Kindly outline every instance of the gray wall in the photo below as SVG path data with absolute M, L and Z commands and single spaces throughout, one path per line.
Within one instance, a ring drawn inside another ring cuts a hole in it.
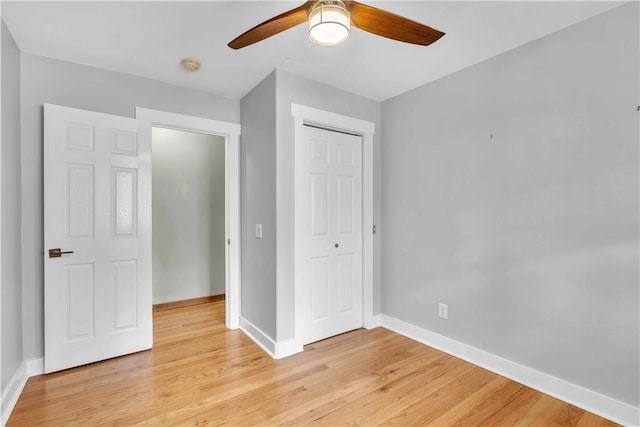
M 639 202 L 638 133 L 639 53 L 638 2 L 633 2 L 382 103 L 384 145 L 382 151 L 384 239 L 382 295 L 383 313 L 634 405 L 639 406 L 638 207 Z M 449 304 L 449 321 L 437 318 L 438 301 Z
M 21 71 L 22 155 L 23 271 L 23 329 L 25 358 L 39 357 L 43 355 L 43 186 L 42 168 L 43 118 L 42 103 L 50 103 L 130 117 L 134 117 L 136 106 L 173 112 L 235 123 L 239 123 L 239 102 L 198 91 L 177 87 L 160 82 L 124 74 L 26 54 L 22 54 Z
M 380 192 L 380 140 L 381 106 L 378 102 L 285 72 L 277 70 L 276 77 L 277 119 L 277 192 L 276 196 L 278 213 L 294 211 L 294 119 L 291 114 L 291 104 L 295 103 L 314 108 L 325 110 L 374 123 L 376 128 L 374 139 L 374 209 L 373 216 L 374 224 L 380 224 L 381 201 Z M 277 238 L 278 243 L 277 262 L 277 279 L 278 292 L 277 309 L 278 341 L 294 338 L 294 255 L 293 251 L 294 223 L 282 221 L 278 223 Z M 379 313 L 380 307 L 380 234 L 375 234 L 374 241 L 374 313 Z
M 2 114 L 1 179 L 2 204 L 1 221 L 2 246 L 1 251 L 2 260 L 1 281 L 1 328 L 0 335 L 2 342 L 0 346 L 2 353 L 0 395 L 23 360 L 21 297 L 22 299 L 21 278 L 21 234 L 20 230 L 21 216 L 20 195 L 21 191 L 20 178 L 20 52 L 3 21 L 1 25 L 2 36 L 1 57 L 2 70 L 1 74 Z
M 241 125 L 242 129 L 241 152 L 241 215 L 242 261 L 241 266 L 242 290 L 241 315 L 252 323 L 272 339 L 276 340 L 276 194 L 275 190 L 276 158 L 276 128 L 275 71 L 241 99 Z M 254 224 L 263 224 L 263 239 L 255 239 Z
M 153 303 L 157 304 L 225 293 L 225 138 L 220 136 L 153 127 L 152 133 L 153 288 Z

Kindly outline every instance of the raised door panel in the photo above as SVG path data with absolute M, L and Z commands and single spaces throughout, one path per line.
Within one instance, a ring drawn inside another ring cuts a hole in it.
M 138 272 L 136 260 L 125 260 L 123 261 L 116 261 L 112 263 L 113 267 L 113 276 L 115 296 L 115 330 L 120 330 L 137 327 L 138 313 L 138 306 L 137 302 L 138 296 Z
M 326 174 L 322 174 L 312 173 L 310 179 L 311 218 L 311 237 L 327 236 L 329 232 L 329 176 Z
M 354 231 L 354 180 L 352 176 L 337 176 L 337 220 L 338 218 L 337 231 L 338 235 L 352 235 Z
M 310 262 L 311 282 L 311 318 L 315 321 L 326 319 L 329 314 L 329 279 L 330 281 L 329 261 L 328 257 L 313 257 Z
M 138 154 L 138 137 L 137 133 L 118 129 L 114 129 L 111 134 L 112 144 L 112 153 L 121 155 L 132 156 L 136 157 Z
M 95 145 L 95 128 L 93 125 L 80 123 L 75 123 L 65 122 L 65 136 L 64 140 L 65 144 L 64 148 L 69 150 L 94 151 Z
M 341 165 L 346 165 L 350 166 L 354 165 L 354 161 L 356 156 L 354 144 L 351 142 L 338 142 L 336 145 L 336 164 Z
M 66 204 L 65 220 L 67 232 L 67 237 L 73 239 L 92 239 L 94 235 L 94 213 L 95 203 L 94 166 L 86 164 L 65 164 L 65 172 L 66 180 L 64 189 Z
M 64 322 L 66 326 L 66 341 L 73 341 L 95 337 L 95 277 L 93 264 L 78 264 L 64 266 L 65 274 L 65 299 Z
M 138 186 L 137 169 L 116 167 L 112 169 L 111 192 L 112 196 L 111 205 L 111 214 L 113 234 L 118 237 L 136 237 L 137 233 L 138 203 L 137 190 Z
M 354 258 L 352 254 L 343 254 L 337 256 L 337 292 L 339 297 L 338 300 L 338 311 L 341 313 L 347 312 L 352 310 L 354 306 L 353 298 L 354 298 Z
M 310 160 L 314 166 L 322 165 L 326 165 L 329 160 L 329 142 L 325 140 L 319 139 L 313 139 L 309 142 L 310 148 Z

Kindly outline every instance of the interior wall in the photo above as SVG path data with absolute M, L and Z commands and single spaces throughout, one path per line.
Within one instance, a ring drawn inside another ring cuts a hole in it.
M 153 289 L 153 303 L 157 304 L 225 293 L 225 138 L 221 136 L 153 127 L 152 134 Z
M 374 123 L 376 131 L 373 138 L 374 160 L 374 196 L 373 221 L 381 230 L 381 207 L 380 144 L 381 106 L 379 102 L 312 81 L 278 69 L 276 75 L 277 142 L 276 151 L 277 174 L 276 178 L 277 242 L 277 339 L 279 342 L 295 338 L 294 285 L 294 222 L 289 220 L 294 210 L 294 119 L 291 113 L 291 104 L 295 103 L 309 107 L 324 110 Z M 373 236 L 374 254 L 374 315 L 380 312 L 380 275 L 381 237 L 379 233 Z
M 639 214 L 638 118 L 639 66 L 639 3 L 632 2 L 382 103 L 384 230 L 382 298 L 382 313 L 639 407 L 640 349 L 638 218 Z M 449 304 L 449 320 L 438 319 L 438 302 Z
M 2 128 L 0 160 L 2 202 L 1 207 L 1 273 L 1 312 L 0 327 L 1 351 L 0 396 L 4 391 L 23 360 L 22 329 L 21 253 L 21 192 L 20 175 L 21 171 L 20 140 L 20 52 L 12 36 L 2 20 L 1 25 L 1 56 Z
M 241 275 L 242 279 L 241 316 L 250 322 L 273 340 L 276 340 L 276 180 L 276 143 L 275 72 L 273 72 L 241 99 L 241 125 L 242 129 L 241 152 L 241 230 L 242 252 Z M 260 240 L 255 237 L 254 224 L 262 224 L 263 236 Z
M 236 123 L 240 122 L 239 102 L 203 92 L 171 85 L 153 80 L 23 53 L 21 61 L 22 167 L 22 230 L 23 246 L 22 250 L 23 264 L 22 274 L 23 284 L 23 330 L 25 358 L 42 357 L 44 349 L 43 326 L 43 280 L 43 169 L 42 145 L 43 141 L 43 103 L 49 103 L 135 118 L 135 106 Z

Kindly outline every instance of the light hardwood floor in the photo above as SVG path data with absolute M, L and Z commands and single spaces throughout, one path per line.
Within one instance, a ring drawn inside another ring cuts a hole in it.
M 615 424 L 575 407 L 382 328 L 355 331 L 306 346 L 304 352 L 279 361 L 273 360 L 240 331 L 227 331 L 224 326 L 224 301 L 154 313 L 154 349 L 147 351 L 57 373 L 34 377 L 29 380 L 8 422 L 8 426 L 67 425 L 91 426 L 98 425 L 316 425 L 364 425 L 551 426 L 609 426 Z

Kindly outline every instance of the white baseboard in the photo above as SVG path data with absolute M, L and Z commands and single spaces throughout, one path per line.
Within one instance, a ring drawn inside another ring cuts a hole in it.
M 26 366 L 26 372 L 29 377 L 42 374 L 44 373 L 44 358 L 33 358 L 25 360 Z
M 29 377 L 44 373 L 44 358 L 31 358 L 23 361 L 16 370 L 13 375 L 7 386 L 3 392 L 0 400 L 1 404 L 0 409 L 0 425 L 4 426 L 7 422 L 17 402 L 19 397 L 23 390 Z
M 26 363 L 23 361 L 16 370 L 12 376 L 7 386 L 2 394 L 0 411 L 1 415 L 1 425 L 5 425 L 9 418 L 28 379 Z
M 382 315 L 380 314 L 375 314 L 377 315 L 373 315 L 365 320 L 363 327 L 366 329 L 373 329 L 382 325 Z
M 303 351 L 303 346 L 295 342 L 295 340 L 288 340 L 281 342 L 276 342 L 274 341 L 262 331 L 245 318 L 241 317 L 240 320 L 240 329 L 268 354 L 274 359 L 280 359 Z
M 536 370 L 446 337 L 387 315 L 382 315 L 382 326 L 407 337 L 440 350 L 505 377 L 608 419 L 626 426 L 640 426 L 640 409 L 628 404 L 553 376 Z
M 240 319 L 240 329 L 256 343 L 260 347 L 268 354 L 275 359 L 276 349 L 276 344 L 273 340 L 257 327 L 249 321 L 242 316 Z
M 276 344 L 275 359 L 279 359 L 284 358 L 303 351 L 304 350 L 302 345 L 298 344 L 295 340 L 291 339 L 292 340 L 288 340 L 281 342 L 277 342 Z

